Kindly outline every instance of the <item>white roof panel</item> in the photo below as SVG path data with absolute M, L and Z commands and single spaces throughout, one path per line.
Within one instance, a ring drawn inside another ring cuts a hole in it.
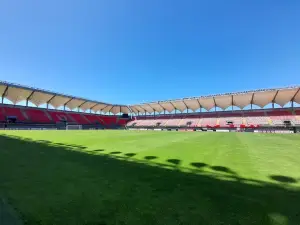
M 154 112 L 154 110 L 150 105 L 146 104 L 143 104 L 139 106 L 141 107 L 145 110 L 150 113 Z
M 5 98 L 9 99 L 11 102 L 15 104 L 24 100 L 28 100 L 27 99 L 30 95 L 32 92 L 32 90 L 24 89 L 16 87 L 9 87 L 6 93 Z
M 275 90 L 272 90 L 270 91 L 255 92 L 254 95 L 253 100 L 253 104 L 254 104 L 263 108 L 265 106 L 268 104 L 272 103 L 272 99 L 273 100 L 275 96 L 277 91 Z
M 132 106 L 130 107 L 132 111 L 136 114 L 140 113 L 139 112 L 136 108 L 135 106 Z
M 159 103 L 164 109 L 170 113 L 175 110 L 174 106 L 169 102 L 159 102 Z
M 173 106 L 178 110 L 181 112 L 182 112 L 187 109 L 187 107 L 183 100 L 178 100 L 176 101 L 172 101 Z
M 253 98 L 253 93 L 241 93 L 243 94 L 239 94 L 233 95 L 233 105 L 238 107 L 242 109 L 247 106 L 251 104 L 252 96 Z
M 159 112 L 160 113 L 164 111 L 163 107 L 157 103 L 149 103 L 149 105 L 156 111 L 154 112 Z
M 120 106 L 113 106 L 111 110 L 109 111 L 115 115 L 119 113 L 120 113 Z
M 216 105 L 221 108 L 224 109 L 229 108 L 227 107 L 232 106 L 232 95 L 224 95 L 222 96 L 217 96 L 213 97 L 215 98 Z
M 213 97 L 209 97 L 205 98 L 200 98 L 199 101 L 201 105 L 204 109 L 208 110 L 212 109 L 215 105 L 215 103 Z
M 104 108 L 100 111 L 105 112 L 107 113 L 110 112 L 113 107 L 113 105 L 108 105 L 108 106 Z
M 88 101 L 84 103 L 83 103 L 79 108 L 84 111 L 88 110 L 89 109 L 90 109 L 98 103 L 94 102 Z
M 294 101 L 299 104 L 300 104 L 300 91 L 298 90 L 294 98 Z
M 58 108 L 62 106 L 65 106 L 63 105 L 69 101 L 72 98 L 63 96 L 57 95 L 53 97 L 49 102 L 49 104 L 50 104 L 55 108 L 57 109 Z
M 291 101 L 294 95 L 296 94 L 299 89 L 300 88 L 291 88 L 293 89 L 279 90 L 275 98 L 274 102 L 283 107 L 286 104 Z
M 7 85 L 1 84 L 0 85 L 0 93 L 1 97 L 0 95 L 1 98 L 6 89 Z
M 35 91 L 31 96 L 29 101 L 33 103 L 34 105 L 39 106 L 48 102 L 54 95 L 52 94 L 50 94 L 38 91 Z
M 54 108 L 58 108 L 65 105 L 69 108 L 72 109 L 80 107 L 84 111 L 91 108 L 94 110 L 93 105 L 97 111 L 101 110 L 103 105 L 111 105 L 106 103 L 84 99 L 48 91 L 20 85 L 6 82 L 0 81 L 0 92 L 1 98 L 4 93 L 7 86 L 8 88 L 6 94 L 4 97 L 8 99 L 14 103 L 18 103 L 19 102 L 27 99 L 35 105 L 39 106 L 43 104 L 48 103 L 54 107 Z M 116 107 L 121 105 L 115 105 Z M 97 102 L 99 104 L 96 106 Z M 127 109 L 122 109 L 125 111 Z M 120 106 L 124 107 L 124 105 Z
M 85 100 L 73 98 L 74 99 L 70 99 L 67 103 L 66 106 L 70 109 L 72 110 L 79 107 L 79 106 L 85 102 Z
M 183 101 L 187 106 L 188 108 L 194 111 L 195 111 L 200 108 L 199 101 L 196 99 L 184 99 Z
M 93 106 L 92 110 L 95 112 L 99 112 L 100 111 L 109 105 L 100 103 L 95 106 Z
M 131 113 L 130 112 L 129 108 L 126 106 L 122 106 L 121 108 L 121 112 L 127 114 Z
M 135 107 L 140 113 L 144 113 L 145 111 L 146 110 L 139 105 L 135 105 Z

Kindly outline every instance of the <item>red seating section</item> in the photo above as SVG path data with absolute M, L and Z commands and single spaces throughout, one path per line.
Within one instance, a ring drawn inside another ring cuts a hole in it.
M 4 122 L 7 116 L 16 116 L 18 122 L 35 123 L 55 123 L 65 121 L 86 125 L 89 124 L 101 124 L 105 126 L 112 127 L 117 125 L 124 126 L 127 124 L 129 126 L 135 124 L 136 127 L 150 126 L 148 127 L 204 127 L 246 127 L 269 126 L 286 126 L 285 121 L 290 121 L 292 125 L 300 125 L 300 110 L 291 111 L 290 109 L 273 109 L 253 111 L 243 111 L 231 113 L 232 112 L 208 112 L 190 115 L 188 114 L 162 115 L 138 117 L 134 120 L 130 121 L 127 119 L 116 116 L 111 116 L 79 113 L 75 112 L 67 112 L 42 109 L 29 108 L 25 107 L 13 107 L 5 105 L 0 105 L 0 121 Z
M 127 119 L 123 119 L 121 117 L 118 121 L 118 125 L 123 126 L 125 126 L 126 125 L 128 120 Z
M 103 121 L 105 125 L 113 125 L 117 124 L 117 117 L 113 116 L 114 117 L 110 116 L 100 116 L 99 114 L 99 118 Z
M 290 121 L 294 124 L 300 124 L 300 116 L 296 116 L 291 112 L 287 110 L 267 110 L 263 111 L 248 111 L 233 113 L 217 112 L 219 113 L 204 113 L 196 115 L 188 115 L 184 114 L 180 116 L 178 115 L 165 115 L 163 127 L 170 127 L 174 126 L 183 127 L 189 126 L 188 124 L 190 121 L 192 127 L 232 127 L 250 127 L 280 125 L 284 125 L 284 121 Z M 129 126 L 135 123 L 135 127 L 144 126 L 155 126 L 157 121 L 152 117 L 143 117 L 145 118 L 138 117 L 137 120 L 129 122 Z M 300 110 L 296 110 L 294 114 L 300 115 Z
M 10 107 L 5 107 L 4 110 L 6 116 L 16 116 L 18 121 L 26 121 L 28 120 L 24 117 L 23 113 L 22 113 L 20 108 Z
M 91 124 L 97 124 L 98 123 L 103 124 L 103 120 L 101 120 L 101 118 L 97 115 L 90 115 L 86 114 L 85 117 L 88 119 Z
M 28 117 L 29 117 L 29 121 L 31 122 L 40 123 L 50 123 L 53 121 L 51 120 L 50 120 L 46 114 L 47 113 L 43 110 L 35 109 L 26 109 L 25 111 Z
M 82 114 L 73 113 L 69 113 L 69 115 L 75 120 L 73 121 L 79 124 L 90 124 L 88 120 L 84 118 L 84 115 Z
M 64 121 L 73 122 L 66 114 L 67 113 L 55 111 L 49 111 L 50 116 L 52 117 L 53 121 L 57 123 L 58 122 Z
M 5 121 L 6 119 L 4 108 L 1 106 L 0 107 L 0 121 Z

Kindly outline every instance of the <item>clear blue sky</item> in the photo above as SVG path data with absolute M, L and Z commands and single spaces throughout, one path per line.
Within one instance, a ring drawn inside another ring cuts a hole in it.
M 62 0 L 26 0 L 1 0 L 0 15 L 0 79 L 82 97 L 114 103 L 128 104 L 227 92 L 241 91 L 251 89 L 277 87 L 300 84 L 300 0 L 283 1 L 279 0 L 231 0 L 227 1 L 173 0 Z

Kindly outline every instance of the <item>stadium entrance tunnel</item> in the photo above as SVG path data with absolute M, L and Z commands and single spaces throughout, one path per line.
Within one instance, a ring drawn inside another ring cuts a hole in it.
M 267 225 L 281 224 L 286 225 L 300 225 L 300 190 L 286 187 L 282 185 L 260 181 L 248 180 L 243 178 L 228 180 L 219 178 L 214 172 L 210 173 L 201 172 L 202 169 L 207 167 L 220 174 L 238 176 L 230 167 L 214 167 L 197 161 L 191 164 L 196 172 L 183 172 L 177 169 L 164 168 L 158 165 L 154 166 L 150 164 L 157 158 L 149 156 L 140 162 L 132 160 L 135 153 L 126 153 L 122 159 L 118 159 L 120 154 L 110 154 L 102 149 L 98 154 L 88 154 L 81 148 L 71 149 L 67 146 L 45 142 L 0 135 L 0 192 L 13 206 L 21 216 L 24 224 L 104 224 L 108 225 L 117 224 L 145 225 L 152 224 L 172 225 L 177 224 L 205 224 L 209 225 L 234 224 L 244 225 L 248 224 Z M 180 160 L 171 158 L 166 164 L 172 167 L 181 165 Z M 289 179 L 271 175 L 275 179 L 289 183 Z

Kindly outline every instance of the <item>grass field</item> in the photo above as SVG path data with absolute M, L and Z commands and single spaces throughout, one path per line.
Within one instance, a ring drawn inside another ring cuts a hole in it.
M 223 133 L 123 131 L 0 131 L 0 196 L 8 200 L 20 215 L 25 224 L 36 225 L 150 225 L 158 224 L 167 225 L 211 225 L 300 225 L 300 136 L 283 134 Z

